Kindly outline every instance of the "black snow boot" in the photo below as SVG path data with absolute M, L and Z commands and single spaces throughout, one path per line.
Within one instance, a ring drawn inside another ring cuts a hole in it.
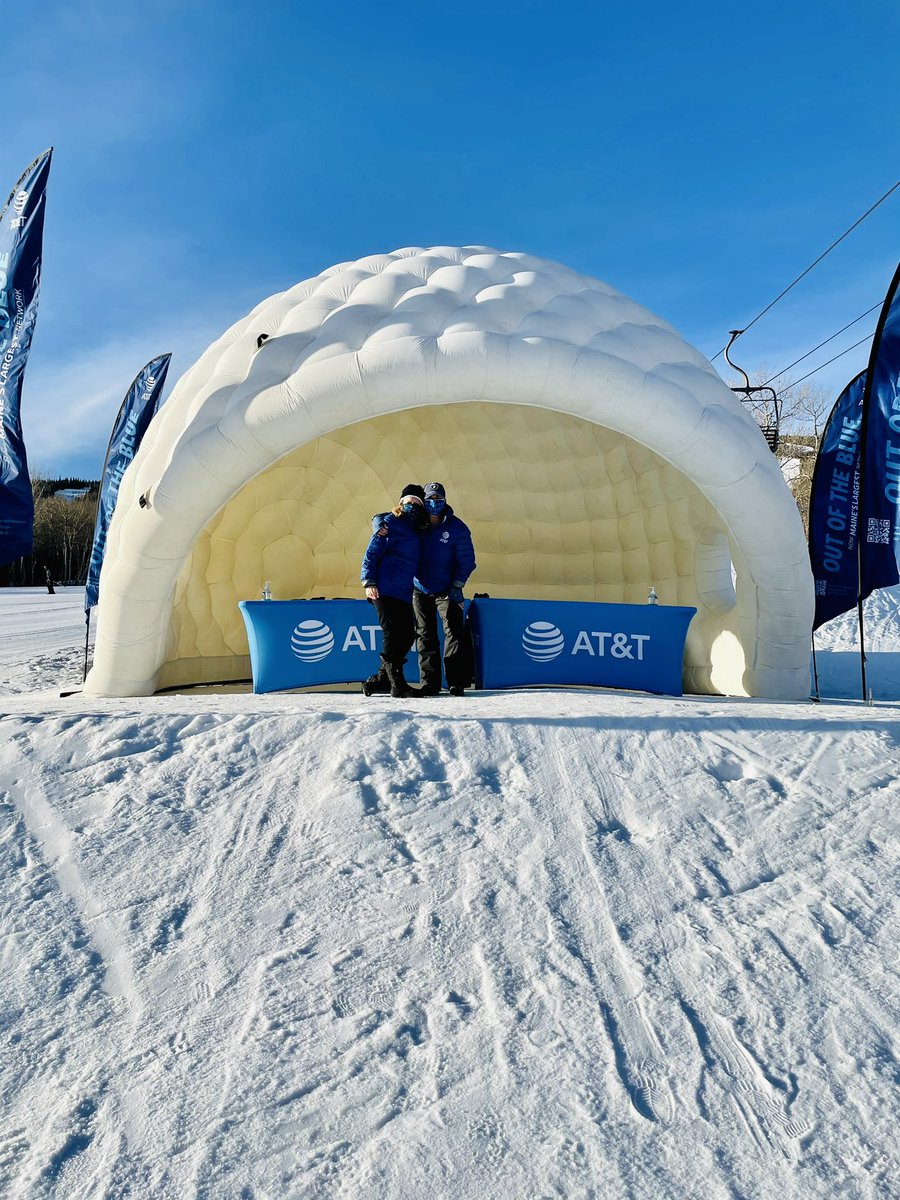
M 440 694 L 441 690 L 441 678 L 424 675 L 420 686 L 416 689 L 419 696 L 435 696 Z
M 390 695 L 395 698 L 409 698 L 419 695 L 418 691 L 412 689 L 406 682 L 403 667 L 403 662 L 389 662 L 385 660 L 384 666 L 390 685 Z
M 378 694 L 386 694 L 390 693 L 391 685 L 386 673 L 384 665 L 375 673 L 362 682 L 362 691 L 365 696 L 370 696 Z

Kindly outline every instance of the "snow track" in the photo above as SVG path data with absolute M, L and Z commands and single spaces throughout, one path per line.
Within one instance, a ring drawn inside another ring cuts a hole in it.
M 339 696 L 166 698 L 33 715 L 28 697 L 1 723 L 3 1054 L 0 1183 L 13 1196 L 338 1197 L 890 1196 L 899 1170 L 891 1158 L 896 1117 L 896 780 L 900 723 L 886 712 L 561 693 L 407 702 Z
M 28 690 L 66 670 L 75 682 L 81 655 L 81 614 L 66 595 L 45 609 L 34 633 L 14 596 L 0 660 L 10 674 L 0 731 L 0 1196 L 197 1200 L 337 1197 L 356 1200 L 642 1197 L 707 1200 L 898 1197 L 898 828 L 900 721 L 896 707 L 782 705 L 570 692 L 489 694 L 411 702 L 343 695 L 202 694 L 94 702 Z M 893 661 L 890 602 L 881 595 L 872 612 L 875 652 Z M 837 621 L 820 638 L 844 652 Z

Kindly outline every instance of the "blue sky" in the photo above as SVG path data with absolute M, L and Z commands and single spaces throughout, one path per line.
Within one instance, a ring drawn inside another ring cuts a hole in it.
M 536 253 L 603 279 L 667 319 L 710 357 L 900 177 L 900 119 L 895 86 L 900 9 L 896 1 L 632 4 L 459 1 L 450 7 L 417 2 L 190 0 L 37 0 L 2 14 L 6 116 L 0 148 L 0 186 L 7 192 L 29 161 L 49 144 L 56 146 L 48 203 L 42 302 L 24 389 L 23 422 L 31 464 L 47 473 L 97 475 L 116 408 L 133 376 L 153 354 L 173 350 L 172 384 L 212 340 L 262 298 L 337 262 L 409 244 L 484 244 Z M 900 190 L 742 340 L 736 359 L 749 370 L 786 365 L 882 298 L 900 255 Z M 866 363 L 863 346 L 813 378 L 835 392 Z M 794 378 L 874 329 L 875 313 L 786 378 Z

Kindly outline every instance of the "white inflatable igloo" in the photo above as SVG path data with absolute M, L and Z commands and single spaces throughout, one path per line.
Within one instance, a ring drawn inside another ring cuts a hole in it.
M 179 381 L 122 481 L 101 577 L 95 660 L 84 690 L 97 695 L 143 695 L 162 688 L 249 678 L 248 649 L 237 601 L 257 597 L 266 578 L 277 597 L 359 595 L 359 563 L 370 532 L 369 517 L 392 503 L 408 480 L 440 479 L 474 535 L 479 564 L 472 590 L 506 596 L 644 603 L 651 583 L 663 602 L 697 605 L 684 657 L 686 691 L 791 698 L 808 696 L 808 653 L 813 604 L 812 581 L 799 513 L 758 428 L 706 360 L 665 323 L 612 288 L 555 263 L 480 247 L 409 248 L 338 265 L 264 302 L 221 337 Z

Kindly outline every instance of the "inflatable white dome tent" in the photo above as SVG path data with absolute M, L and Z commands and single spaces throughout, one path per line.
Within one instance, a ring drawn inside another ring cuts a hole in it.
M 249 678 L 248 647 L 237 601 L 258 597 L 267 578 L 276 597 L 359 596 L 359 565 L 373 514 L 391 504 L 407 481 L 440 479 L 474 535 L 479 565 L 469 587 L 496 596 L 643 603 L 653 584 L 662 602 L 696 605 L 685 656 L 685 687 L 688 691 L 790 698 L 808 696 L 808 650 L 814 600 L 800 516 L 759 429 L 705 359 L 659 318 L 599 281 L 532 256 L 477 247 L 410 248 L 340 264 L 265 301 L 215 342 L 177 384 L 122 481 L 101 577 L 95 660 L 85 691 L 104 695 L 143 695 L 162 688 Z

